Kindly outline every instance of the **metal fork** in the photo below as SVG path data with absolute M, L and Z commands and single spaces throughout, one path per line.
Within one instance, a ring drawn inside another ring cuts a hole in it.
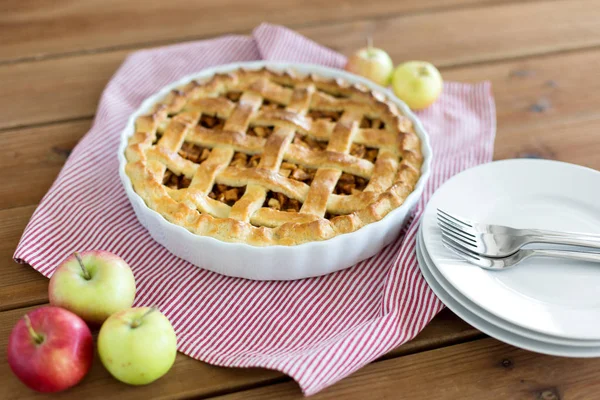
M 488 258 L 467 249 L 463 247 L 447 236 L 442 235 L 442 241 L 445 246 L 460 257 L 470 263 L 485 269 L 494 270 L 501 270 L 515 265 L 529 258 L 537 256 L 551 257 L 587 261 L 600 263 L 600 253 L 595 253 L 579 252 L 563 250 L 538 250 L 522 249 L 506 257 L 498 258 Z
M 443 234 L 452 239 L 463 247 L 481 255 L 491 257 L 505 257 L 515 253 L 527 244 L 535 243 L 568 245 L 600 249 L 600 235 L 561 232 L 533 229 L 517 229 L 505 226 L 484 224 L 473 222 L 438 209 L 437 217 L 439 226 Z

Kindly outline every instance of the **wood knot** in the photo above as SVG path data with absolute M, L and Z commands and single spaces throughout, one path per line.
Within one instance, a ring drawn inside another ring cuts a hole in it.
M 523 69 L 516 69 L 518 70 L 514 70 L 510 71 L 509 76 L 512 77 L 524 78 L 528 77 L 535 76 L 535 71 L 531 70 Z
M 540 400 L 561 400 L 560 396 L 558 392 L 555 388 L 551 388 L 549 389 L 545 389 L 539 392 L 537 399 Z
M 50 158 L 55 159 L 56 159 L 60 161 L 64 161 L 68 158 L 72 151 L 72 150 L 73 149 L 56 146 L 55 146 L 51 148 L 53 156 Z
M 502 360 L 501 364 L 503 368 L 511 369 L 513 367 L 513 363 L 512 361 L 508 359 L 503 359 L 505 360 Z
M 545 112 L 550 109 L 551 105 L 550 101 L 546 98 L 541 98 L 535 103 L 529 107 L 529 111 L 537 113 L 541 113 Z
M 516 153 L 516 158 L 544 159 L 556 159 L 556 154 L 552 149 L 545 146 L 537 146 L 532 148 L 526 148 Z
M 518 156 L 520 158 L 540 159 L 547 159 L 543 155 L 539 153 L 532 152 L 530 153 L 519 153 Z

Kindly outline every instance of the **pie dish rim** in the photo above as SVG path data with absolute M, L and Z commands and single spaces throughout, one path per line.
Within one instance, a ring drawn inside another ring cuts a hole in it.
M 433 156 L 428 135 L 418 117 L 388 89 L 383 88 L 362 77 L 337 69 L 314 64 L 281 62 L 255 61 L 251 62 L 240 62 L 210 67 L 183 77 L 166 85 L 144 100 L 129 117 L 120 137 L 118 152 L 120 179 L 139 220 L 159 243 L 165 245 L 164 241 L 157 238 L 148 225 L 148 219 L 153 219 L 153 224 L 163 225 L 161 229 L 175 232 L 187 241 L 194 241 L 199 247 L 208 246 L 215 246 L 222 251 L 249 250 L 265 253 L 293 249 L 309 252 L 317 247 L 334 246 L 341 242 L 349 243 L 354 236 L 364 236 L 364 231 L 387 225 L 400 219 L 404 222 L 409 212 L 416 204 L 422 193 L 430 174 L 432 160 Z M 302 75 L 311 73 L 321 77 L 341 79 L 351 84 L 359 84 L 384 95 L 387 101 L 397 106 L 401 114 L 412 122 L 414 131 L 421 143 L 422 164 L 420 174 L 413 190 L 399 207 L 394 208 L 379 220 L 365 225 L 351 232 L 339 234 L 325 240 L 316 240 L 294 245 L 274 244 L 260 246 L 243 242 L 228 242 L 209 236 L 198 235 L 181 226 L 167 220 L 157 211 L 147 206 L 142 198 L 134 189 L 130 178 L 125 172 L 125 166 L 128 162 L 125 155 L 129 137 L 135 132 L 134 128 L 137 117 L 146 113 L 172 90 L 185 84 L 194 79 L 205 80 L 218 73 L 226 73 L 241 69 L 254 70 L 264 68 L 280 73 L 290 69 Z M 180 252 L 175 252 L 165 246 L 172 252 L 181 257 Z M 140 212 L 146 214 L 140 217 Z

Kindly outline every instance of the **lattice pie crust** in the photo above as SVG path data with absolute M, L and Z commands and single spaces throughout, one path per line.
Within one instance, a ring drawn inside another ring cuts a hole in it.
M 396 106 L 383 96 L 362 86 L 316 76 L 296 76 L 291 70 L 281 74 L 263 69 L 256 71 L 244 70 L 216 75 L 206 82 L 193 81 L 172 92 L 146 115 L 139 117 L 126 149 L 126 170 L 135 190 L 150 208 L 158 212 L 169 221 L 199 235 L 210 236 L 227 242 L 242 242 L 254 245 L 294 245 L 331 238 L 337 235 L 351 232 L 381 219 L 392 210 L 400 206 L 412 191 L 419 177 L 422 160 L 419 140 L 409 119 L 400 114 Z

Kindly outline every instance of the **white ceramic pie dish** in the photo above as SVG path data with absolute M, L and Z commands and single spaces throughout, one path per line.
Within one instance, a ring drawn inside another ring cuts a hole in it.
M 119 149 L 119 174 L 127 195 L 138 219 L 155 240 L 175 255 L 199 267 L 230 276 L 259 280 L 291 280 L 323 275 L 349 267 L 375 254 L 396 238 L 422 193 L 430 173 L 432 154 L 428 136 L 421 123 L 405 104 L 394 96 L 392 92 L 358 76 L 339 70 L 311 64 L 259 62 L 235 63 L 211 68 L 187 76 L 162 88 L 159 92 L 146 99 L 130 117 L 122 134 Z M 340 78 L 352 83 L 359 83 L 386 95 L 414 125 L 415 132 L 420 137 L 423 160 L 420 177 L 413 192 L 407 197 L 403 205 L 393 210 L 381 220 L 367 225 L 354 232 L 337 236 L 328 240 L 311 242 L 293 246 L 269 246 L 261 247 L 240 243 L 224 242 L 211 237 L 196 235 L 184 228 L 168 221 L 157 212 L 147 207 L 143 200 L 134 190 L 131 182 L 125 171 L 125 150 L 128 138 L 134 133 L 134 124 L 137 117 L 145 113 L 172 90 L 194 79 L 205 80 L 217 73 L 226 73 L 240 68 L 259 69 L 265 67 L 277 72 L 291 69 L 301 74 L 313 73 L 328 78 Z

